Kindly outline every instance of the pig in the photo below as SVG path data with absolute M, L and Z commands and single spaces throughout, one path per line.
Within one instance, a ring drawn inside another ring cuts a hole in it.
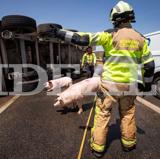
M 100 78 L 101 77 L 91 77 L 93 78 L 89 78 L 75 84 L 74 84 L 61 93 L 59 94 L 58 95 L 58 96 L 55 103 L 54 104 L 55 107 L 61 106 L 62 107 L 67 106 L 67 105 L 72 103 L 73 105 L 73 103 L 78 105 L 79 109 L 78 114 L 81 114 L 83 111 L 82 106 L 84 99 L 86 95 L 91 95 L 91 93 L 96 92 L 97 92 L 99 88 Z
M 72 84 L 72 79 L 69 77 L 63 77 L 58 79 L 52 80 L 49 81 L 44 84 L 45 85 L 45 89 L 49 92 L 52 91 L 57 88 L 68 87 L 70 87 Z

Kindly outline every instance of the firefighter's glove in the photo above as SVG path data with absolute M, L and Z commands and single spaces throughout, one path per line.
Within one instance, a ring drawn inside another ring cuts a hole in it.
M 105 96 L 104 92 L 100 91 L 97 92 L 97 97 L 103 100 L 104 100 L 106 96 Z
M 151 86 L 153 85 L 150 83 L 145 83 L 145 86 L 143 92 L 150 92 L 152 88 Z
M 138 88 L 140 92 L 150 92 L 151 90 L 151 83 L 145 83 L 145 85 L 138 83 Z

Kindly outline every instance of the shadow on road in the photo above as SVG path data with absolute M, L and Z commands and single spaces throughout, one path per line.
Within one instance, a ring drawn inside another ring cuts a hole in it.
M 107 153 L 107 148 L 110 146 L 113 141 L 118 139 L 119 141 L 121 138 L 120 123 L 120 119 L 117 119 L 115 124 L 110 125 L 109 127 L 109 131 L 107 139 L 106 148 L 105 152 L 106 151 Z M 141 128 L 137 126 L 137 133 L 140 134 L 145 134 L 145 131 L 141 129 Z
M 79 129 L 81 129 L 85 130 L 86 128 L 86 126 L 79 126 Z M 92 127 L 90 126 L 88 126 L 87 129 L 87 131 L 90 131 Z
M 145 131 L 139 127 L 137 125 L 137 133 L 143 135 L 145 134 Z
M 77 106 L 75 107 L 70 108 L 66 107 L 64 107 L 61 109 L 56 111 L 59 112 L 61 113 L 61 115 L 65 115 L 65 114 L 78 112 L 79 108 Z
M 70 106 L 68 107 L 64 107 L 61 109 L 60 109 L 56 111 L 61 113 L 61 115 L 64 115 L 68 113 L 73 113 L 78 112 L 79 109 L 78 106 L 71 106 L 73 107 Z M 87 103 L 88 104 L 84 104 L 82 107 L 84 112 L 92 108 L 93 104 L 94 103 Z
M 93 101 L 92 103 L 88 103 L 83 105 L 83 110 L 84 112 L 92 108 L 93 104 Z
M 115 124 L 110 125 L 109 127 L 108 138 L 107 136 L 106 150 L 104 151 L 107 151 L 107 149 L 111 144 L 113 141 L 119 139 L 119 141 L 121 137 L 120 128 L 120 119 L 117 119 Z

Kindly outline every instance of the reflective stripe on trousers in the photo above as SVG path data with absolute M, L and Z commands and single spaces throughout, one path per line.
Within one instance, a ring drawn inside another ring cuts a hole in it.
M 123 145 L 123 146 L 128 148 L 133 146 L 136 145 L 136 138 L 134 139 L 127 139 L 122 137 L 121 140 L 121 141 Z
M 133 145 L 133 143 L 136 144 L 136 134 L 135 115 L 135 107 L 134 102 L 135 96 L 127 96 L 113 97 L 109 95 L 108 91 L 107 93 L 105 91 L 106 96 L 104 98 L 103 94 L 99 95 L 97 95 L 94 120 L 94 125 L 91 131 L 91 140 L 90 144 L 91 148 L 95 150 L 95 151 L 102 152 L 104 151 L 106 144 L 106 140 L 108 133 L 108 126 L 111 116 L 111 112 L 112 106 L 115 102 L 116 100 L 119 104 L 119 108 L 121 124 L 121 130 L 122 138 L 121 140 L 123 145 L 129 147 Z M 101 88 L 101 93 L 102 91 L 102 86 Z M 106 89 L 105 89 L 106 91 L 108 90 Z

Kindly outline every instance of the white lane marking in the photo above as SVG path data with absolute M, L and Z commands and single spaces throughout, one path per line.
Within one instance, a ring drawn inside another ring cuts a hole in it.
M 137 95 L 137 99 L 136 97 L 137 101 L 151 109 L 160 114 L 160 108 L 152 103 L 138 96 Z
M 20 97 L 20 95 L 16 95 L 18 96 L 15 96 L 8 101 L 6 103 L 1 106 L 0 107 L 0 114 L 3 112 L 12 104 Z

